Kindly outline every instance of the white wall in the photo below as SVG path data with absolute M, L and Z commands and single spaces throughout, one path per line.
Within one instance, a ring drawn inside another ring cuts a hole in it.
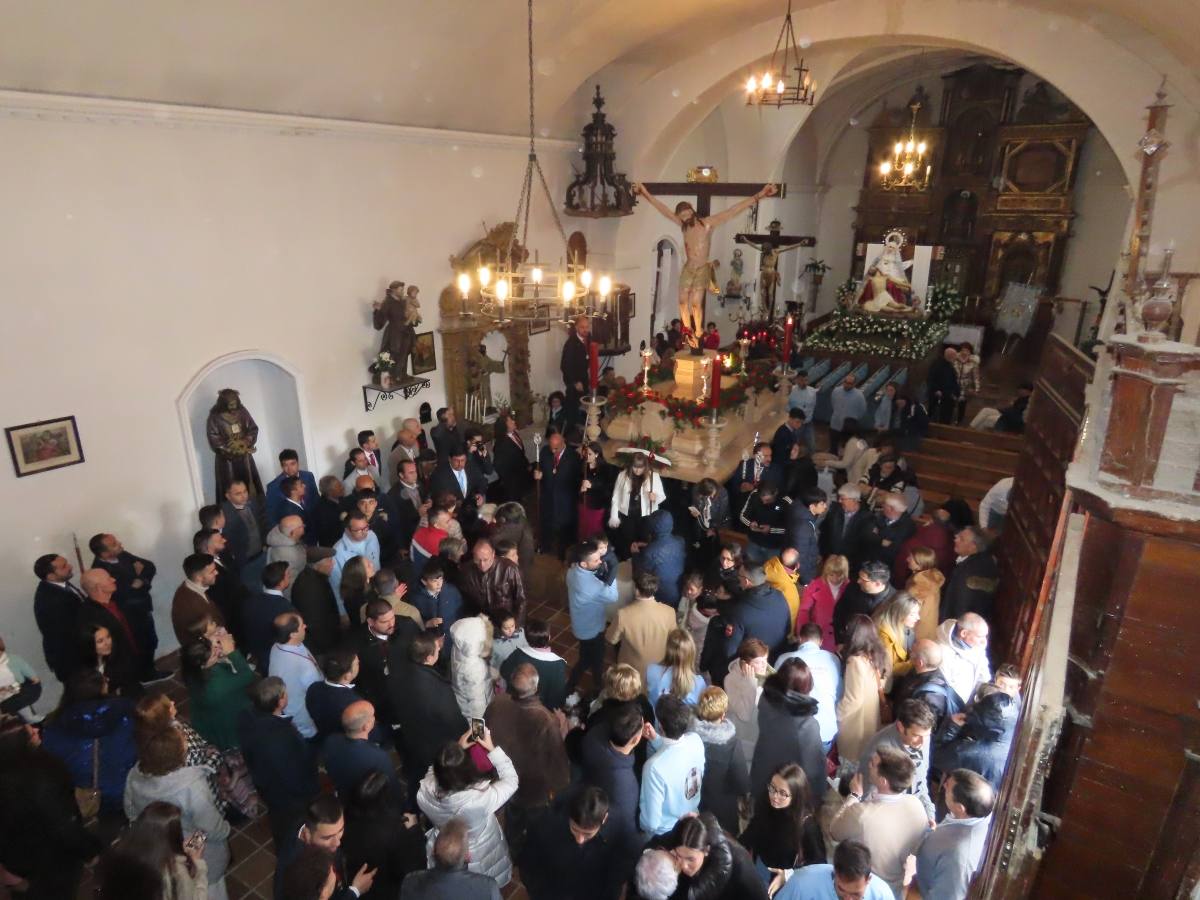
M 520 140 L 96 101 L 22 98 L 19 110 L 0 98 L 0 191 L 7 212 L 0 223 L 0 271 L 4 271 L 6 347 L 0 358 L 0 422 L 7 426 L 73 413 L 77 417 L 86 463 L 17 480 L 8 464 L 0 466 L 0 505 L 8 516 L 7 537 L 0 552 L 0 628 L 11 649 L 41 666 L 40 642 L 31 611 L 33 559 L 45 552 L 69 553 L 72 530 L 84 544 L 95 531 L 116 531 L 130 550 L 157 562 L 156 607 L 164 646 L 172 645 L 168 606 L 196 525 L 194 496 L 175 402 L 185 387 L 210 361 L 237 351 L 262 350 L 289 362 L 302 375 L 315 474 L 338 471 L 357 429 L 372 427 L 389 443 L 397 422 L 427 400 L 436 408 L 443 400 L 442 372 L 433 373 L 433 387 L 409 401 L 391 400 L 364 414 L 360 387 L 380 338 L 370 325 L 371 304 L 395 277 L 421 286 L 426 329 L 437 329 L 437 294 L 453 280 L 447 257 L 514 213 L 527 150 Z M 544 391 L 557 376 L 559 332 L 531 341 L 534 390 Z M 555 197 L 562 197 L 567 144 L 542 152 Z M 277 436 L 262 434 L 258 464 L 264 481 L 274 476 Z M 266 428 L 269 384 L 247 394 L 247 404 Z M 535 217 L 534 233 L 549 256 L 545 225 Z

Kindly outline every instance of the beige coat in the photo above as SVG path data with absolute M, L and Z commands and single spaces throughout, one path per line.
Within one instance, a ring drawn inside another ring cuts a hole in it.
M 928 639 L 936 641 L 939 622 L 940 594 L 946 577 L 936 568 L 915 573 L 909 580 L 907 589 L 911 595 L 919 601 L 919 610 L 920 618 L 914 630 L 914 640 Z
M 621 643 L 617 662 L 629 664 L 638 670 L 645 686 L 648 665 L 662 662 L 669 633 L 676 628 L 676 613 L 672 608 L 653 599 L 638 599 L 629 605 L 619 608 L 606 633 L 606 640 L 612 644 Z
M 839 756 L 842 760 L 858 760 L 867 742 L 874 736 L 881 726 L 879 696 L 880 678 L 870 661 L 862 655 L 854 655 L 846 662 L 843 694 L 837 705 L 838 732 L 837 741 Z

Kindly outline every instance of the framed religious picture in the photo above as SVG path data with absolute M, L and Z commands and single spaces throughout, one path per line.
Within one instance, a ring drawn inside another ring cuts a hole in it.
M 16 476 L 21 477 L 84 462 L 84 458 L 74 415 L 60 418 L 5 428 Z
M 437 368 L 434 335 L 432 331 L 416 335 L 413 349 L 412 362 L 412 370 L 414 375 L 421 375 L 428 372 L 433 371 Z
M 529 321 L 529 336 L 545 333 L 550 330 L 550 319 L 548 317 L 544 319 L 534 319 Z

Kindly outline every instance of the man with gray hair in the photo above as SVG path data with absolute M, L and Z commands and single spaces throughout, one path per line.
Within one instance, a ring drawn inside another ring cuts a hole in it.
M 424 630 L 426 625 L 418 607 L 402 599 L 408 594 L 408 585 L 400 581 L 392 568 L 383 567 L 371 577 L 371 588 L 378 597 L 388 601 L 397 617 L 406 617 L 415 622 L 420 629 Z
M 967 897 L 973 877 L 981 865 L 995 801 L 995 793 L 987 780 L 977 773 L 966 769 L 954 769 L 943 782 L 943 794 L 948 813 L 936 829 L 927 832 L 916 854 L 917 861 L 915 883 L 923 897 L 962 900 Z
M 323 674 L 314 656 L 304 644 L 307 632 L 305 621 L 297 612 L 285 612 L 276 616 L 273 621 L 275 643 L 270 649 L 268 667 L 270 674 L 284 680 L 290 700 L 284 714 L 291 717 L 298 731 L 307 739 L 313 739 L 317 733 L 317 728 L 305 704 L 308 688 L 313 684 L 323 680 Z
M 409 873 L 405 878 L 400 893 L 401 900 L 501 900 L 500 889 L 495 879 L 483 874 L 468 871 L 467 866 L 471 859 L 467 824 L 461 819 L 455 818 L 448 821 L 439 828 L 432 848 L 432 868 Z
M 266 535 L 267 552 L 267 564 L 279 561 L 287 562 L 288 569 L 288 587 L 283 594 L 291 600 L 294 583 L 307 564 L 307 549 L 304 542 L 306 530 L 303 518 L 299 515 L 285 515 L 279 521 Z
M 343 710 L 341 718 L 342 732 L 329 735 L 322 748 L 326 770 L 340 797 L 350 797 L 354 789 L 370 772 L 378 772 L 385 776 L 393 789 L 395 798 L 405 796 L 389 754 L 368 737 L 375 726 L 375 708 L 369 701 L 360 700 L 350 704 Z
M 785 650 L 792 627 L 790 609 L 784 595 L 768 583 L 763 566 L 746 563 L 739 574 L 742 591 L 740 598 L 725 615 L 725 662 L 734 658 L 742 641 L 751 638 L 759 639 L 771 650 L 771 659 Z
M 837 504 L 831 504 L 821 524 L 821 551 L 823 556 L 840 555 L 847 557 L 853 572 L 865 559 L 876 542 L 874 517 L 863 507 L 860 485 L 847 483 L 837 490 Z
M 941 670 L 947 682 L 957 695 L 962 704 L 969 703 L 978 686 L 990 680 L 991 672 L 987 654 L 989 627 L 987 621 L 977 614 L 969 612 L 958 619 L 948 619 L 940 624 L 938 630 L 938 641 L 943 653 Z
M 668 851 L 660 849 L 652 849 L 644 851 L 635 868 L 635 881 L 638 897 L 642 900 L 669 900 L 678 889 L 679 869 L 674 857 Z
M 901 681 L 896 697 L 897 704 L 911 698 L 923 700 L 932 710 L 936 718 L 934 734 L 938 733 L 945 718 L 961 711 L 962 705 L 956 693 L 947 680 L 940 668 L 943 661 L 943 647 L 934 640 L 922 639 L 915 642 L 910 652 L 910 658 L 914 665 L 914 672 Z
M 878 558 L 888 565 L 890 570 L 893 566 L 901 547 L 916 531 L 916 526 L 907 510 L 908 502 L 902 494 L 888 491 L 884 496 L 880 505 L 880 510 L 876 525 L 879 544 Z
M 997 564 L 989 552 L 987 539 L 977 527 L 967 526 L 957 532 L 954 539 L 956 562 L 941 597 L 939 615 L 941 621 L 952 618 L 961 618 L 965 612 L 974 612 L 987 619 L 992 619 L 994 597 L 999 581 L 999 574 Z

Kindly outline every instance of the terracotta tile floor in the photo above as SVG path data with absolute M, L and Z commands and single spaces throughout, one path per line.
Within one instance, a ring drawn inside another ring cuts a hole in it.
M 232 861 L 226 876 L 227 891 L 231 900 L 271 900 L 275 860 L 267 821 L 265 815 L 233 829 L 230 839 Z M 545 619 L 551 623 L 552 647 L 572 666 L 577 658 L 576 642 L 570 632 L 569 617 L 566 611 L 565 566 L 554 557 L 539 555 L 534 565 L 532 582 L 527 591 L 529 606 L 527 617 Z M 176 702 L 182 716 L 187 717 L 187 693 L 182 683 L 176 678 L 161 686 Z M 517 872 L 512 883 L 501 892 L 507 900 L 523 900 L 527 897 Z M 93 885 L 89 876 L 85 876 L 77 900 L 93 900 Z M 163 668 L 178 670 L 177 657 L 173 654 L 163 659 Z M 107 824 L 115 835 L 122 822 L 115 821 Z

